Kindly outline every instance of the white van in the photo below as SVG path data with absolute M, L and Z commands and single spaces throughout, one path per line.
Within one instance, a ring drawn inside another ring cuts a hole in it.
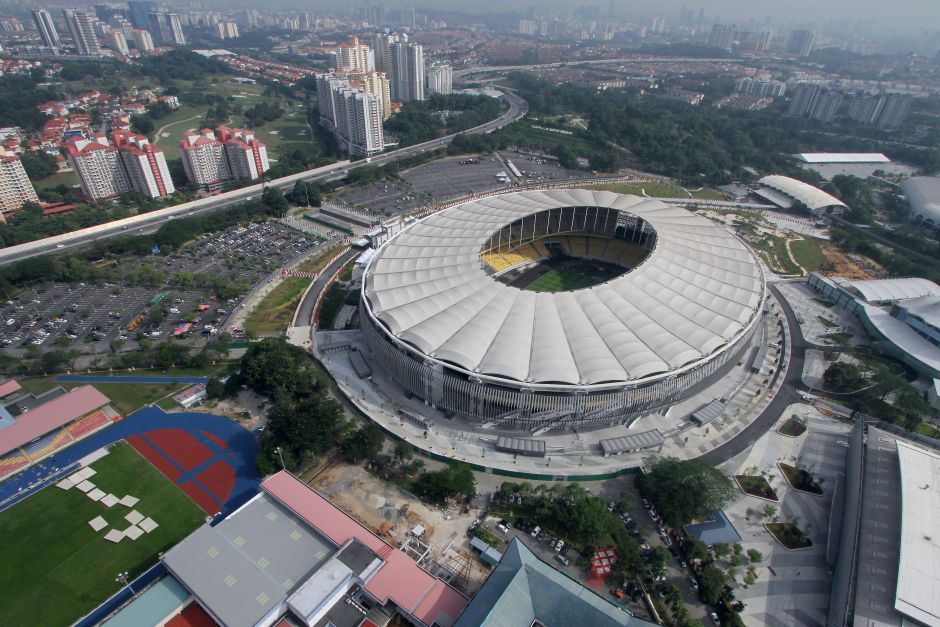
M 530 534 L 532 538 L 537 538 L 541 530 L 539 526 L 536 526 L 531 532 Z

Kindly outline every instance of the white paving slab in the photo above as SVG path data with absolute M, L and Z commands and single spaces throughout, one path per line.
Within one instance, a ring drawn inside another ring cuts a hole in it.
M 128 507 L 132 507 L 138 503 L 139 499 L 130 495 L 126 495 L 118 501 L 123 505 Z
M 95 484 L 87 480 L 83 480 L 75 486 L 81 491 L 86 493 L 90 491 L 96 487 Z
M 136 526 L 132 525 L 122 532 L 124 535 L 132 540 L 135 540 L 139 537 L 145 533 L 139 528 Z
M 89 525 L 92 527 L 95 532 L 97 532 L 103 529 L 108 526 L 107 522 L 102 516 L 97 516 L 97 517 L 89 521 Z
M 145 518 L 142 514 L 135 510 L 133 510 L 124 517 L 126 521 L 132 525 L 135 525 L 141 521 Z
M 148 517 L 137 524 L 141 529 L 147 533 L 151 532 L 159 526 L 155 521 Z
M 85 494 L 94 501 L 99 501 L 107 494 L 99 488 L 95 488 Z
M 114 543 L 118 543 L 124 538 L 124 534 L 121 530 L 112 529 L 105 535 L 104 539 Z
M 112 494 L 108 494 L 102 498 L 99 502 L 109 508 L 116 504 L 120 502 L 116 496 Z
M 66 478 L 56 483 L 57 487 L 64 490 L 69 490 L 75 485 L 71 478 Z

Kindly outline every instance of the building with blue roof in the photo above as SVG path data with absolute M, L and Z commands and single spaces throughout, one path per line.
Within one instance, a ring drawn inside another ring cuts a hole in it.
M 700 523 L 685 525 L 683 528 L 687 536 L 695 538 L 710 546 L 714 545 L 735 543 L 741 541 L 741 536 L 722 510 L 716 509 L 713 513 L 713 520 Z

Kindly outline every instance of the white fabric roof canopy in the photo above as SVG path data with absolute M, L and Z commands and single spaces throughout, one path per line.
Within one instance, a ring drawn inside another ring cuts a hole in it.
M 458 205 L 427 217 L 393 238 L 374 258 L 367 273 L 364 294 L 375 317 L 385 324 L 393 335 L 428 355 L 475 373 L 537 383 L 593 384 L 630 381 L 670 371 L 712 355 L 742 333 L 760 310 L 765 283 L 751 250 L 720 225 L 682 209 L 654 200 L 594 190 L 553 190 L 503 194 Z M 480 249 L 491 234 L 522 217 L 555 207 L 592 206 L 624 210 L 647 221 L 657 231 L 657 244 L 650 256 L 633 271 L 600 285 L 576 291 L 551 294 L 522 291 L 499 282 L 487 275 L 480 260 Z
M 757 182 L 761 184 L 783 193 L 803 203 L 809 210 L 814 211 L 827 207 L 836 206 L 847 208 L 847 205 L 837 198 L 826 192 L 803 181 L 780 175 L 770 175 L 762 178 Z

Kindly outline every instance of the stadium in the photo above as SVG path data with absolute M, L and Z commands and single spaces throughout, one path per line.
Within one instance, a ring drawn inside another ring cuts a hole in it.
M 537 434 L 554 429 L 629 424 L 634 418 L 675 402 L 721 376 L 747 348 L 763 311 L 766 287 L 761 268 L 749 248 L 719 224 L 680 208 L 652 199 L 595 190 L 561 189 L 507 193 L 470 201 L 433 213 L 396 235 L 372 257 L 363 277 L 360 310 L 367 359 L 404 388 L 406 395 L 417 397 L 450 417 L 460 417 L 479 427 L 524 430 Z

